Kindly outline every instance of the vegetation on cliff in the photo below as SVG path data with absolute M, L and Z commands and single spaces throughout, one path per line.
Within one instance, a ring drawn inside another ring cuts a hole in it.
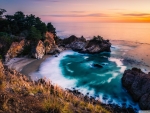
M 0 112 L 7 113 L 27 113 L 25 112 L 32 113 L 84 113 L 91 113 L 109 112 L 101 106 L 99 101 L 91 100 L 92 101 L 85 100 L 84 95 L 76 95 L 66 90 L 64 90 L 58 86 L 53 84 L 49 81 L 41 79 L 37 81 L 33 81 L 24 75 L 16 71 L 3 66 L 2 62 L 0 60 Z M 55 51 L 56 47 L 54 38 L 56 35 L 55 29 L 51 23 L 46 24 L 41 21 L 39 17 L 34 17 L 36 16 L 31 14 L 26 16 L 23 12 L 19 11 L 12 15 L 2 15 L 7 11 L 4 9 L 0 9 L 0 59 L 5 56 L 5 60 L 8 59 L 8 60 L 21 54 L 24 55 L 29 54 L 32 50 L 32 54 L 36 55 L 38 59 L 39 56 L 49 52 L 53 47 Z
M 31 15 L 26 15 L 22 12 L 21 11 L 17 11 L 14 15 L 4 15 L 5 12 L 8 12 L 4 9 L 0 9 L 0 54 L 4 59 L 4 57 L 9 49 L 13 41 L 14 42 L 19 42 L 24 39 L 31 40 L 33 42 L 34 40 L 36 44 L 37 43 L 39 39 L 40 40 L 44 41 L 45 37 L 45 33 L 48 31 L 51 32 L 55 34 L 55 29 L 54 27 L 50 22 L 46 24 L 43 22 L 42 22 L 40 18 L 35 16 L 36 15 L 30 14 Z M 27 49 L 32 47 L 26 47 Z M 28 51 L 30 50 L 26 50 L 24 51 Z M 22 53 L 25 54 L 26 52 Z M 28 45 L 30 45 L 29 43 Z
M 102 113 L 106 113 L 110 112 L 108 111 L 101 106 L 99 101 L 98 100 L 96 104 L 94 101 L 88 101 L 83 98 L 85 97 L 80 95 L 78 96 L 73 94 L 68 91 L 64 90 L 58 86 L 53 84 L 49 81 L 47 81 L 43 79 L 38 80 L 37 82 L 33 81 L 32 81 L 27 77 L 26 76 L 21 74 L 14 70 L 8 69 L 6 66 L 5 69 L 0 61 L 0 112 L 5 113 L 56 113 Z

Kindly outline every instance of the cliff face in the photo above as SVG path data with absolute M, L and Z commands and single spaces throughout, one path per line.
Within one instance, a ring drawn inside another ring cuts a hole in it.
M 3 74 L 4 68 L 2 62 L 0 60 L 0 72 L 2 72 Z
M 83 36 L 80 38 L 77 37 L 73 35 L 68 38 L 62 40 L 57 37 L 52 33 L 50 32 L 46 32 L 45 36 L 45 40 L 43 41 L 39 40 L 38 42 L 30 40 L 31 41 L 23 40 L 19 42 L 13 42 L 10 47 L 6 55 L 5 56 L 5 60 L 6 62 L 10 60 L 10 59 L 15 57 L 21 54 L 26 55 L 33 56 L 35 58 L 39 59 L 43 57 L 45 53 L 46 54 L 59 54 L 63 49 L 67 48 L 71 48 L 72 50 L 77 51 L 83 53 L 95 53 L 104 52 L 102 51 L 110 52 L 111 43 L 107 40 L 103 40 L 103 38 L 99 36 L 87 41 Z M 56 45 L 55 40 L 57 40 L 57 44 Z M 63 47 L 57 47 L 59 46 L 63 46 Z M 62 48 L 64 47 L 66 48 Z M 30 54 L 31 52 L 31 55 Z
M 6 55 L 5 56 L 5 60 L 6 62 L 10 60 L 10 59 L 15 57 L 23 51 L 25 43 L 25 40 L 21 40 L 20 42 L 13 42 L 10 47 Z
M 103 40 L 103 38 L 99 36 L 87 41 L 86 40 L 84 37 L 79 38 L 73 35 L 71 36 L 70 37 L 63 40 L 63 45 L 67 48 L 71 48 L 73 50 L 83 53 L 95 53 L 104 52 L 102 51 L 110 52 L 111 42 L 110 44 L 109 40 Z
M 37 59 L 40 59 L 44 56 L 45 52 L 45 48 L 44 43 L 40 40 L 39 40 L 36 46 L 37 47 L 33 47 L 32 52 L 32 56 Z
M 126 70 L 123 75 L 122 79 L 122 83 L 125 88 L 126 88 L 133 98 L 134 100 L 139 102 L 139 104 L 140 108 L 146 110 L 150 110 L 150 71 L 149 74 L 147 74 L 143 73 L 140 69 L 134 68 L 131 70 Z
M 50 51 L 53 45 L 54 47 L 55 45 L 54 34 L 53 34 L 50 32 L 46 32 L 45 37 L 46 37 L 45 41 L 44 39 L 45 51 L 47 55 Z
M 58 47 L 55 43 L 54 37 L 55 38 L 54 34 L 49 32 L 46 32 L 45 37 L 47 38 L 43 41 L 39 40 L 39 41 L 26 40 L 22 40 L 19 42 L 13 42 L 10 47 L 5 56 L 5 60 L 6 62 L 10 60 L 10 59 L 15 57 L 21 54 L 22 54 L 23 51 L 25 55 L 28 55 L 38 59 L 42 58 L 45 54 L 56 54 L 54 53 L 60 51 Z
M 46 39 L 44 41 L 45 49 L 46 47 L 45 53 L 48 54 L 55 54 L 60 52 L 62 50 L 60 50 L 55 42 L 55 35 L 54 34 L 50 32 L 46 32 L 46 36 L 45 34 Z

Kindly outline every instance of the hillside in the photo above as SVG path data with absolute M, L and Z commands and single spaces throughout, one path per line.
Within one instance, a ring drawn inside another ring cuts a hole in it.
M 36 82 L 32 81 L 27 77 L 26 76 L 21 74 L 14 70 L 8 69 L 6 66 L 5 69 L 0 61 L 0 113 L 27 113 L 84 113 L 106 113 L 110 112 L 108 111 L 101 106 L 99 101 L 97 101 L 85 99 L 83 95 L 76 95 L 76 96 L 72 93 L 66 90 L 64 90 L 58 86 L 53 84 L 49 81 L 46 82 L 44 79 L 41 79 Z

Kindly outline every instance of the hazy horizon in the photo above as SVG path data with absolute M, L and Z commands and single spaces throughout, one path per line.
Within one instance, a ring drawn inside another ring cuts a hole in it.
M 59 22 L 90 22 L 94 23 L 98 22 L 102 22 L 123 23 L 149 23 L 150 21 L 150 6 L 149 8 L 150 1 L 146 0 L 142 1 L 138 0 L 139 1 L 134 0 L 132 1 L 126 0 L 128 1 L 112 0 L 113 1 L 105 0 L 106 1 L 99 0 L 101 1 L 93 0 L 81 0 L 83 1 L 75 0 L 28 0 L 24 1 L 18 0 L 0 0 L 0 8 L 6 9 L 7 10 L 6 14 L 13 14 L 18 11 L 22 11 L 26 14 L 33 14 L 39 17 L 45 22 L 50 22 L 54 23 Z

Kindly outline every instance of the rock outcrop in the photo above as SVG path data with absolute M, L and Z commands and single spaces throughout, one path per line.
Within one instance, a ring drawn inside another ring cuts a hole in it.
M 56 46 L 55 39 L 55 35 L 54 34 L 50 32 L 46 32 L 46 36 L 45 34 L 46 39 L 44 41 L 45 49 L 45 53 L 48 54 L 55 54 L 60 52 L 61 51 L 57 45 Z
M 74 35 L 70 36 L 70 37 L 63 40 L 63 45 L 67 48 L 71 48 L 72 50 L 79 51 L 83 50 L 86 45 L 86 39 L 84 37 L 78 38 L 75 36 Z
M 93 38 L 93 39 L 86 41 L 86 39 L 82 36 L 81 38 L 77 38 L 77 37 L 73 35 L 71 36 L 70 37 L 63 40 L 63 46 L 67 47 L 65 48 L 70 48 L 75 51 L 77 51 L 83 53 L 97 53 L 107 51 L 105 52 L 110 52 L 111 42 L 110 44 L 109 40 L 103 40 L 103 38 L 99 36 Z
M 87 41 L 83 36 L 80 38 L 77 37 L 73 35 L 68 38 L 64 39 L 60 39 L 54 34 L 50 32 L 46 32 L 45 36 L 45 40 L 44 41 L 40 40 L 38 42 L 31 40 L 23 40 L 19 42 L 13 42 L 10 47 L 6 55 L 5 56 L 5 60 L 6 62 L 10 60 L 10 59 L 15 57 L 19 55 L 24 55 L 33 56 L 33 57 L 38 59 L 42 58 L 45 54 L 58 54 L 62 51 L 67 48 L 71 48 L 72 50 L 77 51 L 81 53 L 97 53 L 105 51 L 108 52 L 110 51 L 111 43 L 110 44 L 109 40 L 103 40 L 103 38 L 99 36 Z M 57 43 L 56 45 L 55 41 L 56 39 Z
M 45 54 L 45 48 L 44 43 L 40 40 L 39 40 L 36 46 L 37 47 L 33 47 L 32 52 L 32 56 L 37 59 L 41 59 Z
M 147 74 L 143 73 L 140 69 L 134 68 L 131 69 L 133 70 L 126 70 L 123 75 L 122 80 L 122 84 L 127 90 L 131 95 L 135 101 L 139 102 L 139 105 L 141 109 L 146 110 L 150 110 L 150 72 Z
M 15 57 L 19 55 L 17 54 L 19 54 L 23 51 L 25 43 L 25 40 L 21 40 L 20 42 L 13 42 L 10 47 L 6 55 L 5 56 L 5 60 L 6 62 L 10 60 L 10 59 Z
M 4 69 L 4 67 L 0 59 L 0 74 L 3 73 Z
M 46 39 L 44 41 L 45 48 L 45 52 L 47 55 L 50 51 L 53 45 L 54 46 L 55 45 L 54 34 L 53 34 L 50 32 L 46 32 L 45 37 Z

